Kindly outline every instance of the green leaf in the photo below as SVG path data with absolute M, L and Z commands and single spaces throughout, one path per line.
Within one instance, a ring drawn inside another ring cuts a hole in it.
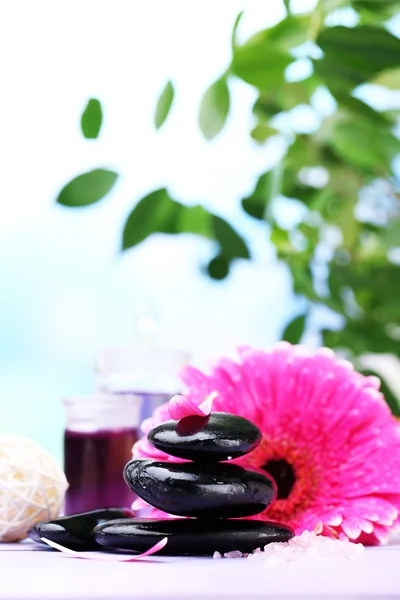
M 175 201 L 171 199 L 166 189 L 162 188 L 152 192 L 139 201 L 130 214 L 125 224 L 123 234 L 122 249 L 124 250 L 136 246 L 152 234 L 156 232 L 176 233 L 176 225 L 177 207 Z
M 271 47 L 275 47 L 286 52 L 299 45 L 307 41 L 311 19 L 310 15 L 294 15 L 290 14 L 280 21 L 275 26 L 259 31 L 247 40 L 246 44 L 259 44 L 264 48 L 266 44 Z
M 353 28 L 340 26 L 325 28 L 318 36 L 317 43 L 323 51 L 326 58 L 336 63 L 346 65 L 368 78 L 382 70 L 400 66 L 400 39 L 396 37 L 383 28 L 364 25 Z
M 222 77 L 211 85 L 205 93 L 201 102 L 199 114 L 199 125 L 202 132 L 206 139 L 210 140 L 220 133 L 226 121 L 229 111 L 230 103 L 229 90 L 227 84 L 226 77 Z
M 215 280 L 221 280 L 226 278 L 229 274 L 230 262 L 225 256 L 219 254 L 211 260 L 207 266 L 207 272 L 210 277 Z
M 200 235 L 209 239 L 213 238 L 212 223 L 212 215 L 200 205 L 190 206 L 183 206 L 179 213 L 179 217 L 177 223 L 177 232 L 185 232 Z
M 160 95 L 157 103 L 154 121 L 157 131 L 163 125 L 167 118 L 171 108 L 174 96 L 174 90 L 172 82 L 168 81 L 165 86 Z
M 380 122 L 387 124 L 389 121 L 388 117 L 384 114 L 378 112 L 372 108 L 367 104 L 356 98 L 344 92 L 335 90 L 334 93 L 335 99 L 341 104 L 347 108 L 352 112 L 356 114 L 371 120 L 375 123 Z
M 320 8 L 323 14 L 326 15 L 333 11 L 343 7 L 344 5 L 348 5 L 348 0 L 322 0 L 324 1 L 320 3 Z
M 276 27 L 257 33 L 241 46 L 235 47 L 231 67 L 231 71 L 238 77 L 262 91 L 273 89 L 284 82 L 284 73 L 286 68 L 293 60 L 286 48 L 282 49 L 278 47 L 276 40 L 279 36 L 280 28 Z M 285 26 L 283 24 L 280 29 L 284 30 Z
M 374 78 L 371 80 L 371 84 L 380 85 L 392 90 L 396 90 L 396 91 L 400 90 L 400 68 L 386 70 L 380 73 Z
M 389 352 L 389 344 L 393 347 L 398 344 L 394 353 L 400 354 L 400 344 L 389 339 L 383 330 L 384 322 L 400 322 L 399 305 L 398 299 L 400 295 L 400 266 L 387 262 L 385 253 L 383 257 L 379 257 L 373 262 L 366 257 L 360 257 L 358 262 L 353 261 L 348 264 L 342 265 L 335 262 L 331 263 L 328 283 L 332 296 L 342 289 L 352 289 L 355 301 L 360 308 L 363 315 L 367 315 L 371 323 L 363 323 L 359 320 L 358 325 L 351 325 L 358 328 L 356 333 L 361 340 L 365 336 L 368 351 Z M 380 341 L 380 350 L 368 347 L 368 335 L 372 344 L 374 339 Z
M 236 35 L 237 31 L 239 25 L 244 12 L 244 10 L 240 11 L 235 20 L 232 32 L 231 41 L 232 53 L 235 49 L 237 45 Z
M 306 242 L 305 248 L 302 253 L 310 252 L 310 259 L 312 258 L 316 247 L 320 240 L 320 231 L 318 226 L 311 225 L 308 223 L 303 222 L 298 225 L 297 231 L 302 233 Z
M 263 94 L 262 93 L 256 101 L 253 107 L 253 113 L 257 116 L 261 118 L 268 118 L 274 116 L 284 110 L 280 103 L 277 102 L 276 91 L 272 91 Z
M 228 275 L 230 263 L 238 258 L 251 258 L 248 249 L 244 241 L 230 224 L 200 206 L 186 206 L 171 198 L 165 187 L 152 192 L 138 202 L 129 215 L 126 222 L 123 233 L 122 249 L 126 250 L 137 245 L 155 233 L 175 234 L 188 233 L 200 235 L 208 239 L 215 239 L 219 247 L 218 255 L 210 263 L 207 268 L 209 274 L 212 278 L 221 279 Z
M 290 0 L 282 0 L 284 1 L 284 5 L 286 10 L 289 15 L 290 13 Z
M 83 134 L 85 138 L 90 139 L 96 139 L 98 136 L 101 128 L 102 122 L 102 109 L 101 104 L 99 100 L 92 97 L 88 102 L 83 113 L 81 117 L 81 129 Z
M 284 80 L 284 72 L 287 66 L 292 62 L 290 57 L 273 49 L 266 49 L 262 52 L 257 48 L 243 46 L 236 50 L 232 68 L 235 75 L 251 85 L 262 91 L 273 88 L 281 84 Z
M 310 265 L 306 262 L 304 262 L 303 256 L 295 255 L 291 256 L 289 255 L 286 260 L 290 268 L 293 280 L 293 289 L 296 294 L 303 295 L 307 298 L 314 301 L 319 302 L 320 299 L 315 292 L 313 278 Z M 330 307 L 330 300 L 327 299 L 326 304 Z
M 393 393 L 391 389 L 385 381 L 382 376 L 378 375 L 381 381 L 381 385 L 380 389 L 383 394 L 386 401 L 394 416 L 400 418 L 400 399 Z
M 274 245 L 278 251 L 278 255 L 282 258 L 283 256 L 293 254 L 294 250 L 288 231 L 280 227 L 275 224 L 271 230 L 270 236 L 270 240 Z
M 212 222 L 212 227 L 215 238 L 219 244 L 221 250 L 220 254 L 229 258 L 241 258 L 250 259 L 250 254 L 247 245 L 235 230 L 223 219 L 217 216 L 213 215 Z
M 250 136 L 256 141 L 262 144 L 270 137 L 278 134 L 278 131 L 274 128 L 265 123 L 260 122 L 252 130 Z
M 390 164 L 393 159 L 400 151 L 400 142 L 391 132 L 389 126 L 385 127 L 381 124 L 358 120 L 353 120 L 346 122 L 341 122 L 332 129 L 331 135 L 330 144 L 335 153 L 344 160 L 357 168 L 365 169 L 373 169 L 377 174 L 381 172 L 388 173 L 390 169 Z
M 273 175 L 272 171 L 268 171 L 259 177 L 255 188 L 252 194 L 241 201 L 242 207 L 246 213 L 255 218 L 260 220 L 264 219 L 268 203 L 271 195 Z
M 233 229 L 229 223 L 214 214 L 211 221 L 214 236 L 220 247 L 218 254 L 211 260 L 207 266 L 207 273 L 212 279 L 221 280 L 228 276 L 231 263 L 238 258 L 251 259 L 247 245 L 237 232 Z
M 304 332 L 305 325 L 306 321 L 306 315 L 304 314 L 296 317 L 287 325 L 282 335 L 282 340 L 288 341 L 292 344 L 299 344 Z
M 398 0 L 351 0 L 351 5 L 353 9 L 361 13 L 362 16 L 369 15 L 371 22 L 376 23 L 377 19 L 387 20 L 398 13 Z
M 310 104 L 311 97 L 318 86 L 319 82 L 313 74 L 308 78 L 298 82 L 286 82 L 281 87 L 278 94 L 278 100 L 280 105 L 285 112 L 301 104 Z
M 366 9 L 377 12 L 385 11 L 388 7 L 392 6 L 398 9 L 398 0 L 378 0 L 380 1 L 372 0 L 351 0 L 351 3 L 354 9 L 357 10 Z
M 381 382 L 380 390 L 384 396 L 387 403 L 392 412 L 395 417 L 400 417 L 400 399 L 396 396 L 380 374 L 372 370 L 368 369 L 363 369 L 359 371 L 364 375 L 369 376 L 374 376 L 379 378 Z
M 139 201 L 130 214 L 126 222 L 123 235 L 123 250 L 136 246 L 152 234 L 157 232 L 168 234 L 191 233 L 208 238 L 213 238 L 211 220 L 213 216 L 201 206 L 186 206 L 171 198 L 166 188 L 162 188 L 152 192 Z
M 322 79 L 334 96 L 338 92 L 347 92 L 359 85 L 369 80 L 383 70 L 393 68 L 397 68 L 400 63 L 400 40 L 383 28 L 369 25 L 363 25 L 353 28 L 341 26 L 325 28 L 317 38 L 317 42 L 325 54 L 322 59 L 313 61 L 315 73 Z
M 298 181 L 296 174 L 288 169 L 286 169 L 283 174 L 281 194 L 286 197 L 299 200 L 305 204 L 310 204 L 314 199 L 319 190 L 313 187 L 305 185 Z
M 368 80 L 369 76 L 364 74 L 357 69 L 345 63 L 337 61 L 333 58 L 326 56 L 318 60 L 313 60 L 314 70 L 315 74 L 321 79 L 323 84 L 327 86 L 334 96 L 338 92 L 342 92 L 347 93 L 356 87 Z
M 387 227 L 385 227 L 383 231 L 381 236 L 386 246 L 391 247 L 400 247 L 400 218 L 397 218 L 389 223 Z
M 83 207 L 95 203 L 104 197 L 111 189 L 116 181 L 118 174 L 112 171 L 104 169 L 96 169 L 91 171 L 81 174 L 69 182 L 60 192 L 57 199 L 57 203 L 70 207 Z
M 336 349 L 348 348 L 357 356 L 369 353 L 392 353 L 398 356 L 399 343 L 388 337 L 377 324 L 371 324 L 364 321 L 356 322 L 348 321 L 342 330 L 337 331 L 323 330 L 322 332 L 324 345 Z

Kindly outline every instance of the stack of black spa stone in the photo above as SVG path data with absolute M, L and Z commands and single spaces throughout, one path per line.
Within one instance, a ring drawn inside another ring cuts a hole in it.
M 168 454 L 191 462 L 169 462 L 144 459 L 131 460 L 125 467 L 124 478 L 129 487 L 141 498 L 153 506 L 167 513 L 191 519 L 166 519 L 134 518 L 114 520 L 97 526 L 93 533 L 97 543 L 109 549 L 122 549 L 143 552 L 166 536 L 169 541 L 161 553 L 173 555 L 210 555 L 216 551 L 224 553 L 236 550 L 247 553 L 272 542 L 289 540 L 293 535 L 292 530 L 286 526 L 261 520 L 245 520 L 240 518 L 260 514 L 275 498 L 275 484 L 266 473 L 246 469 L 226 461 L 246 455 L 258 446 L 261 440 L 261 434 L 257 427 L 242 417 L 225 413 L 213 413 L 207 417 L 189 416 L 178 421 L 168 421 L 152 429 L 148 435 L 149 442 L 158 449 Z

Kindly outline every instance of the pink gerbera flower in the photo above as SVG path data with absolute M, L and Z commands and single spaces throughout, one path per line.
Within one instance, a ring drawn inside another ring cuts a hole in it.
M 256 467 L 264 469 L 277 481 L 278 499 L 263 513 L 254 517 L 289 524 L 299 534 L 306 529 L 372 544 L 386 541 L 390 528 L 399 523 L 400 497 L 400 426 L 391 413 L 379 389 L 380 381 L 374 377 L 366 377 L 356 372 L 348 361 L 337 359 L 331 350 L 323 348 L 311 355 L 302 347 L 282 342 L 269 352 L 245 348 L 240 349 L 240 362 L 222 358 L 207 375 L 192 367 L 186 367 L 182 375 L 188 397 L 198 405 L 212 392 L 217 392 L 212 410 L 238 414 L 254 422 L 264 434 L 261 445 L 248 455 L 233 461 L 249 468 Z M 157 450 L 144 438 L 134 446 L 134 456 L 177 462 L 181 461 Z M 169 419 L 168 404 L 164 404 L 143 425 L 144 434 L 161 422 Z M 152 515 L 161 515 L 155 508 Z

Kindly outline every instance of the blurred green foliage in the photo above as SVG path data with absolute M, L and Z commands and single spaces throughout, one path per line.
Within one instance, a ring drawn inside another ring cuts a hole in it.
M 285 327 L 283 338 L 295 343 L 300 342 L 315 309 L 323 305 L 341 317 L 341 326 L 336 330 L 321 330 L 322 343 L 342 352 L 361 368 L 360 356 L 373 353 L 400 354 L 400 197 L 392 161 L 400 152 L 400 142 L 395 131 L 399 113 L 395 111 L 378 111 L 356 97 L 355 90 L 362 84 L 369 83 L 400 90 L 400 40 L 385 27 L 386 21 L 396 13 L 398 3 L 391 0 L 320 0 L 311 14 L 291 14 L 289 0 L 284 0 L 288 15 L 275 26 L 261 30 L 243 43 L 238 43 L 236 34 L 241 15 L 235 21 L 232 37 L 232 59 L 223 74 L 206 90 L 199 107 L 199 126 L 206 139 L 211 140 L 224 128 L 230 109 L 230 81 L 240 79 L 256 91 L 257 97 L 252 109 L 254 122 L 248 134 L 259 144 L 266 144 L 271 136 L 279 135 L 284 141 L 286 150 L 272 170 L 260 174 L 252 193 L 241 200 L 242 210 L 266 228 L 279 258 L 291 272 L 294 292 L 307 308 Z M 187 206 L 170 197 L 166 189 L 153 191 L 137 203 L 128 218 L 123 233 L 123 250 L 133 247 L 155 232 L 174 234 L 189 232 L 214 240 L 218 251 L 206 268 L 210 277 L 221 280 L 228 275 L 231 264 L 237 259 L 251 259 L 247 244 L 227 221 L 199 206 Z M 69 206 L 83 206 L 99 200 L 113 185 L 117 174 L 99 169 L 75 178 L 60 193 L 58 201 Z M 330 115 L 321 116 L 318 130 L 307 134 L 281 127 L 282 118 L 298 106 L 314 107 L 317 95 L 322 90 L 334 100 L 334 108 Z M 276 220 L 283 197 L 290 198 L 304 207 L 302 220 L 290 228 L 283 229 Z M 167 118 L 174 98 L 173 84 L 168 81 L 159 98 L 155 116 L 155 128 L 160 128 Z M 333 10 L 348 6 L 356 12 L 358 24 L 354 27 L 330 26 L 327 18 Z M 288 67 L 296 61 L 300 47 L 302 56 L 309 59 L 310 72 L 305 78 L 293 81 L 288 75 Z M 97 110 L 97 126 L 88 123 L 89 104 L 82 118 L 82 131 L 87 138 L 101 126 L 101 111 Z M 384 382 L 384 391 L 393 413 L 400 416 L 400 402 Z M 321 266 L 327 277 L 321 275 Z

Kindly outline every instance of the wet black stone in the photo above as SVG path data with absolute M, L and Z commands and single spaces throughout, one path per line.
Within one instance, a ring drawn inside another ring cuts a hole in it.
M 235 464 L 221 463 L 204 464 L 191 462 L 183 463 L 171 463 L 140 459 L 129 461 L 124 470 L 125 480 L 130 488 L 140 497 L 157 508 L 175 515 L 201 517 L 241 517 L 255 515 L 263 511 L 275 498 L 275 486 L 271 478 L 265 473 L 247 470 Z
M 107 521 L 133 516 L 133 512 L 128 509 L 122 508 L 107 508 L 74 515 L 61 517 L 45 522 L 39 523 L 28 532 L 28 536 L 36 542 L 44 544 L 40 538 L 43 537 L 74 550 L 89 550 L 97 546 L 94 537 L 92 533 L 95 526 Z
M 109 549 L 122 549 L 137 552 L 143 552 L 166 536 L 169 542 L 160 553 L 166 555 L 211 555 L 216 551 L 222 553 L 238 550 L 244 553 L 249 553 L 272 542 L 285 542 L 292 538 L 294 534 L 291 528 L 280 524 L 254 520 L 229 520 L 169 519 L 158 520 L 148 519 L 124 519 L 98 525 L 94 531 L 96 543 Z
M 158 449 L 174 456 L 190 460 L 207 462 L 227 460 L 245 455 L 258 446 L 261 440 L 261 433 L 255 425 L 246 419 L 236 415 L 215 412 L 208 417 L 189 416 L 177 421 L 167 421 L 153 428 L 148 435 L 148 441 Z

